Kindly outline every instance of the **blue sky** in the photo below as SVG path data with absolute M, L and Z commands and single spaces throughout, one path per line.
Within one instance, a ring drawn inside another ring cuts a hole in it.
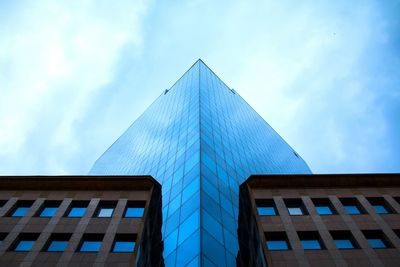
M 164 89 L 169 87 L 199 58 L 203 59 L 226 84 L 234 89 L 301 154 L 315 173 L 380 172 L 400 172 L 400 16 L 400 1 L 394 1 L 183 1 L 89 1 L 10 1 L 0 1 L 0 174 L 86 174 L 94 162 L 112 143 L 151 103 Z

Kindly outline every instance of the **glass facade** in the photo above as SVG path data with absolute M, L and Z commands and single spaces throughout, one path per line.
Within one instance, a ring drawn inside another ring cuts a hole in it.
M 237 234 L 238 202 L 239 185 L 252 174 L 311 174 L 310 170 L 303 160 L 237 93 L 226 86 L 202 61 L 198 60 L 170 89 L 166 90 L 157 99 L 95 163 L 90 172 L 93 175 L 151 175 L 162 184 L 163 202 L 163 218 L 164 258 L 166 266 L 234 266 L 238 248 Z

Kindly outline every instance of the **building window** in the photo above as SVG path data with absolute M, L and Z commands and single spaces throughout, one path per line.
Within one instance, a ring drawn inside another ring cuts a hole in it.
M 66 217 L 83 217 L 86 211 L 89 204 L 89 201 L 72 201 L 72 202 L 69 208 L 66 213 Z
M 306 215 L 308 214 L 306 209 L 301 199 L 285 199 L 284 202 L 287 208 L 289 214 L 293 216 L 302 215 Z
M 256 203 L 258 214 L 261 216 L 277 216 L 278 214 L 274 201 L 271 199 L 267 199 L 265 200 L 258 200 Z
M 22 217 L 26 215 L 33 203 L 33 201 L 17 201 L 17 202 L 11 210 L 8 215 L 8 216 L 15 217 Z
M 393 213 L 393 208 L 381 197 L 376 197 L 374 198 L 367 198 L 367 199 L 374 209 L 376 214 L 386 214 Z
M 145 202 L 140 202 L 128 201 L 126 209 L 124 215 L 124 217 L 129 218 L 137 217 L 141 217 L 145 214 L 144 213 Z
M 104 236 L 103 234 L 84 234 L 81 241 L 79 248 L 78 246 L 78 251 L 81 252 L 98 252 L 100 249 Z
M 359 248 L 359 247 L 355 240 L 350 231 L 331 231 L 330 233 L 333 239 L 337 249 L 352 249 Z
M 7 235 L 7 233 L 0 233 L 0 247 L 2 243 L 3 242 Z
M 303 232 L 298 232 L 298 235 L 301 243 L 304 250 L 319 250 L 324 249 L 324 246 L 322 241 L 317 231 L 305 231 Z
M 60 201 L 45 201 L 44 203 L 37 214 L 37 216 L 42 217 L 53 217 L 57 211 L 61 203 Z
M 71 204 L 68 209 L 65 216 L 67 217 L 71 217 L 80 218 L 84 216 L 86 211 L 89 204 L 89 201 L 72 201 Z
M 135 244 L 136 236 L 131 234 L 117 234 L 114 241 L 112 249 L 112 252 L 126 253 L 133 252 L 135 248 Z
M 61 252 L 65 251 L 69 243 L 70 237 L 71 239 L 71 234 L 67 234 L 61 233 L 63 234 L 59 234 L 55 233 L 57 234 L 52 234 L 45 248 L 45 251 L 52 252 Z
M 366 213 L 365 211 L 359 203 L 357 199 L 355 198 L 341 198 L 340 200 L 347 214 L 352 215 L 364 214 Z
M 312 199 L 312 201 L 315 207 L 316 211 L 319 215 L 331 215 L 336 214 L 336 212 L 333 207 L 331 203 L 328 198 L 314 198 L 316 199 Z
M 18 252 L 26 252 L 30 251 L 33 247 L 39 235 L 40 234 L 32 233 L 23 233 L 19 235 L 16 242 L 12 245 L 11 250 Z
M 400 229 L 397 229 L 393 230 L 399 239 L 400 237 Z
M 98 206 L 95 215 L 97 217 L 112 217 L 114 211 L 116 206 L 117 202 L 113 201 L 101 201 Z
M 389 248 L 393 246 L 391 244 L 389 241 L 382 231 L 378 230 L 365 230 L 363 231 L 362 231 L 365 237 L 368 241 L 368 243 L 372 248 L 377 249 Z
M 265 234 L 267 250 L 289 250 L 290 248 L 289 242 L 288 241 L 287 236 L 285 232 L 269 232 L 265 233 Z

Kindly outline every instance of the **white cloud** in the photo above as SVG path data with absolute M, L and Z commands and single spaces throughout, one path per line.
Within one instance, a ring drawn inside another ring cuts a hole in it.
M 112 79 L 115 63 L 123 46 L 128 43 L 139 50 L 142 40 L 141 21 L 146 12 L 146 3 L 142 1 L 120 1 L 108 4 L 104 1 L 49 1 L 27 1 L 17 7 L 10 3 L 9 13 L 0 18 L 3 32 L 0 41 L 0 158 L 14 159 L 16 163 L 26 156 L 22 154 L 27 138 L 40 130 L 40 125 L 48 131 L 52 131 L 46 147 L 53 157 L 58 153 L 56 149 L 62 148 L 64 153 L 73 152 L 79 144 L 74 143 L 76 133 L 72 129 L 73 123 L 82 116 L 81 112 L 90 101 L 89 97 L 94 91 Z M 18 166 L 2 166 L 1 173 L 18 172 Z M 49 129 L 46 125 L 48 117 L 54 118 L 54 125 Z

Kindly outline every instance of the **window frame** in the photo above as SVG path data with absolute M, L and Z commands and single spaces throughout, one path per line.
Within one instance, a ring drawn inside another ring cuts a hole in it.
M 304 216 L 309 215 L 308 211 L 301 198 L 287 198 L 283 200 L 288 213 L 291 216 Z M 291 209 L 299 209 L 301 212 L 301 214 L 296 214 L 291 212 Z
M 145 216 L 146 201 L 128 201 L 124 210 L 123 217 L 124 218 L 141 218 Z M 128 210 L 132 208 L 134 209 L 136 208 L 144 209 L 143 210 L 141 216 L 127 216 Z
M 258 215 L 264 217 L 264 216 L 267 217 L 279 216 L 279 212 L 278 212 L 277 208 L 273 199 L 259 199 L 261 200 L 256 200 L 256 208 Z M 262 214 L 260 213 L 260 209 L 264 209 L 262 208 L 268 208 L 273 210 L 273 214 Z
M 103 244 L 104 238 L 104 234 L 83 234 L 78 246 L 76 252 L 85 253 L 99 253 Z M 82 249 L 84 246 L 86 242 L 96 242 L 100 243 L 98 249 L 99 250 L 86 250 L 82 251 Z
M 347 197 L 345 198 L 339 198 L 339 200 L 344 209 L 346 214 L 349 215 L 359 215 L 368 214 L 364 207 L 361 204 L 356 197 Z M 347 208 L 345 207 L 349 207 L 352 206 L 356 207 L 359 213 L 349 213 Z
M 285 251 L 290 250 L 292 249 L 286 233 L 287 232 L 280 231 L 282 232 L 266 232 L 264 233 L 265 241 L 265 246 L 268 251 Z M 285 242 L 286 246 L 286 248 L 275 249 L 268 246 L 268 242 Z
M 329 232 L 335 244 L 336 248 L 340 250 L 344 250 L 359 249 L 360 247 L 359 245 L 352 234 L 351 231 L 345 230 L 338 230 L 336 231 L 331 231 Z M 352 246 L 350 249 L 350 247 L 346 248 L 339 248 L 336 242 L 338 240 L 348 240 Z
M 112 218 L 113 216 L 117 205 L 117 201 L 100 201 L 97 206 L 96 210 L 93 217 L 100 218 Z M 102 210 L 108 210 L 111 209 L 112 211 L 110 216 L 101 216 L 100 217 Z
M 136 243 L 137 235 L 135 234 L 116 234 L 113 241 L 111 249 L 112 254 L 113 253 L 134 253 L 136 249 Z M 131 251 L 116 251 L 115 249 L 118 242 L 119 244 L 119 242 L 133 243 L 133 250 Z
M 311 200 L 314 206 L 316 212 L 319 216 L 323 216 L 336 215 L 337 213 L 336 209 L 333 206 L 329 198 L 312 198 Z M 318 208 L 325 208 L 325 207 L 329 209 L 330 213 L 326 213 L 326 214 L 318 212 Z
M 68 245 L 69 245 L 70 239 L 72 235 L 71 233 L 52 233 L 46 243 L 42 250 L 44 252 L 58 253 L 63 252 L 67 249 Z M 49 250 L 53 242 L 65 242 L 67 243 L 64 249 L 62 250 Z
M 17 200 L 16 202 L 10 210 L 8 211 L 6 216 L 8 217 L 19 218 L 26 216 L 29 212 L 34 202 L 33 200 Z M 26 210 L 23 215 L 17 216 L 14 215 L 19 208 L 26 208 Z
M 326 248 L 324 243 L 318 231 L 298 231 L 297 234 L 299 238 L 303 250 L 325 250 Z M 319 247 L 320 248 L 307 248 L 304 246 L 304 242 L 307 241 L 315 241 L 318 243 Z

